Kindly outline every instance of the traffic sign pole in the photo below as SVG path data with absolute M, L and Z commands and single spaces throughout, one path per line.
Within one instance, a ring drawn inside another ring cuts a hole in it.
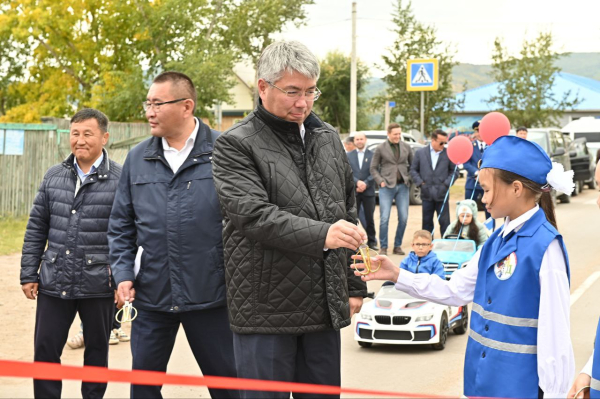
M 420 125 L 421 135 L 422 133 L 423 137 L 426 137 L 426 135 L 424 131 L 424 100 L 425 92 L 423 91 L 421 91 L 420 106 Z
M 434 91 L 438 89 L 439 82 L 438 61 L 437 59 L 416 59 L 407 61 L 407 91 L 421 91 L 420 104 L 420 129 L 422 134 L 425 135 L 424 107 L 425 107 L 425 91 Z

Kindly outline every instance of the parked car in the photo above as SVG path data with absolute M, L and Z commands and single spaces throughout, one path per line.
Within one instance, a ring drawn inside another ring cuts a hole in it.
M 582 117 L 572 121 L 562 128 L 562 132 L 570 137 L 574 141 L 580 138 L 586 138 L 586 145 L 594 158 L 592 163 L 597 163 L 596 155 L 600 147 L 600 119 L 593 117 Z
M 587 139 L 583 137 L 576 139 L 571 142 L 570 136 L 566 135 L 565 138 L 567 142 L 570 142 L 568 147 L 571 166 L 574 172 L 575 189 L 571 195 L 574 196 L 581 192 L 584 186 L 586 185 L 591 189 L 596 189 L 597 185 L 594 177 L 596 164 L 595 161 L 595 156 L 589 151 L 589 147 L 587 145 Z
M 385 131 L 363 131 L 367 138 L 367 148 L 374 152 L 377 147 L 387 139 L 387 135 Z M 409 200 L 411 205 L 421 205 L 422 203 L 420 196 L 420 188 L 415 185 L 411 179 L 409 189 Z M 406 133 L 402 133 L 402 141 L 408 143 L 411 148 L 414 156 L 417 149 L 425 146 L 417 142 L 415 138 L 411 135 Z M 378 199 L 379 187 L 375 186 L 376 196 Z
M 401 291 L 396 290 L 393 282 L 385 282 L 373 300 L 365 303 L 356 318 L 355 339 L 361 347 L 369 348 L 374 344 L 419 345 L 431 345 L 432 349 L 441 350 L 445 347 L 449 330 L 453 330 L 454 334 L 464 334 L 468 327 L 468 310 L 466 306 L 454 307 L 439 304 L 415 298 Z
M 453 273 L 457 270 L 465 267 L 477 251 L 477 246 L 475 241 L 471 240 L 453 238 L 451 239 L 439 239 L 433 240 L 433 251 L 437 256 L 444 266 L 446 276 L 446 280 L 450 280 Z
M 534 129 L 529 129 L 527 139 L 540 145 L 546 152 L 553 162 L 559 163 L 563 165 L 565 171 L 571 170 L 570 154 L 567 151 L 569 147 L 568 137 L 567 137 L 557 128 L 539 128 Z M 570 196 L 564 193 L 560 193 L 552 190 L 553 199 L 558 200 L 562 203 L 570 203 Z M 511 130 L 510 134 L 515 136 L 515 131 Z

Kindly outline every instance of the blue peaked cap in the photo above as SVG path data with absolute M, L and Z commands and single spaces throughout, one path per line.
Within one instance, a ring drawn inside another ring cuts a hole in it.
M 534 142 L 514 136 L 503 136 L 496 139 L 484 152 L 480 169 L 489 168 L 501 169 L 524 177 L 541 185 L 547 184 L 547 176 L 552 168 L 552 163 L 547 153 L 543 150 L 541 146 Z

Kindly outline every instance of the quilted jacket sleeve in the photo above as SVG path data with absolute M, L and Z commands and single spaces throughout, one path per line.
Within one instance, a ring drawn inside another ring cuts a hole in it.
M 22 251 L 20 280 L 21 284 L 38 282 L 38 271 L 43 253 L 47 243 L 50 220 L 49 205 L 47 200 L 46 189 L 47 180 L 49 172 L 45 177 L 40 186 L 32 207 L 26 229 Z
M 135 224 L 135 214 L 132 201 L 130 186 L 130 153 L 123 166 L 109 221 L 108 232 L 111 271 L 117 285 L 124 281 L 135 281 L 134 264 L 137 251 L 137 230 Z
M 323 258 L 323 250 L 327 233 L 331 224 L 294 215 L 288 212 L 282 211 L 275 205 L 268 202 L 268 195 L 250 152 L 233 134 L 222 134 L 216 141 L 213 158 L 213 175 L 217 191 L 224 214 L 242 234 L 251 239 L 273 247 L 310 256 L 316 258 Z

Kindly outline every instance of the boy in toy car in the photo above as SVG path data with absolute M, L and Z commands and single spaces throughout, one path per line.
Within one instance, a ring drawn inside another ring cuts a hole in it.
M 445 273 L 443 264 L 432 250 L 432 236 L 430 232 L 426 230 L 419 230 L 414 233 L 412 245 L 413 250 L 403 260 L 400 264 L 400 268 L 415 273 L 423 273 L 434 274 L 445 280 Z

